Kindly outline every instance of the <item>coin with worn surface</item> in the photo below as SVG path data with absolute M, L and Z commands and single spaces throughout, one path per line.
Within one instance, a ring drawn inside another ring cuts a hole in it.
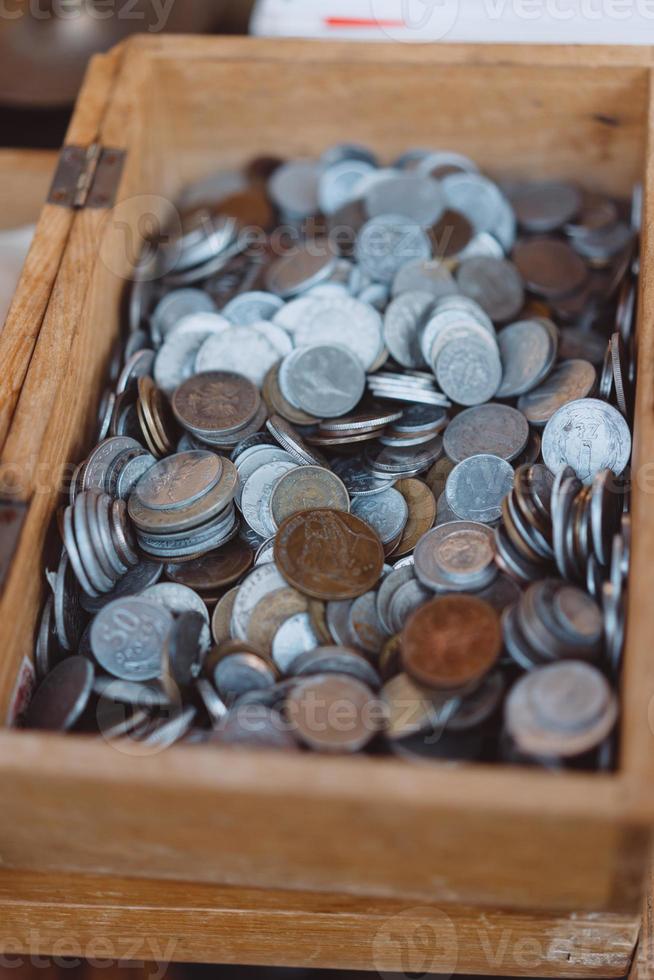
M 275 529 L 270 512 L 270 502 L 273 491 L 280 478 L 299 467 L 295 462 L 279 461 L 269 463 L 259 467 L 248 479 L 243 488 L 241 500 L 241 509 L 246 520 L 252 529 L 265 538 L 273 534 Z
M 428 689 L 455 689 L 480 680 L 495 664 L 502 646 L 502 634 L 499 617 L 490 605 L 474 596 L 438 596 L 412 614 L 402 633 L 402 662 L 407 673 L 418 683 Z
M 381 574 L 384 562 L 383 548 L 379 538 L 367 523 L 354 515 L 331 510 L 320 509 L 292 515 L 280 527 L 275 543 L 275 560 L 287 582 L 307 595 L 324 600 L 355 598 L 374 588 Z
M 268 372 L 264 380 L 262 394 L 270 413 L 278 415 L 294 425 L 310 425 L 318 421 L 314 416 L 291 404 L 282 392 L 279 383 L 279 374 L 281 362 L 277 362 Z
M 445 493 L 448 505 L 457 516 L 464 520 L 492 523 L 500 519 L 502 499 L 512 490 L 514 471 L 509 463 L 497 456 L 488 453 L 469 457 L 455 466 L 447 480 Z
M 296 348 L 332 345 L 346 348 L 358 359 L 364 371 L 371 370 L 383 349 L 382 328 L 382 320 L 379 313 L 369 305 L 347 295 L 313 297 L 313 304 L 308 306 L 303 320 L 294 333 L 294 340 Z
M 585 398 L 593 391 L 596 381 L 596 372 L 592 364 L 584 360 L 573 359 L 560 362 L 545 381 L 519 398 L 518 407 L 532 425 L 543 426 L 562 405 L 575 400 Z
M 232 326 L 229 330 L 211 336 L 204 342 L 197 355 L 195 367 L 197 374 L 219 372 L 234 373 L 245 377 L 260 389 L 268 371 L 280 358 L 279 352 L 268 338 L 251 326 Z
M 262 291 L 252 291 L 239 294 L 229 301 L 223 308 L 221 312 L 222 316 L 234 324 L 241 325 L 251 325 L 258 322 L 270 320 L 283 305 L 283 300 L 274 294 Z
M 319 345 L 298 350 L 289 362 L 287 380 L 292 399 L 303 410 L 319 418 L 334 418 L 348 413 L 357 405 L 365 390 L 365 372 L 358 359 L 346 347 Z
M 359 232 L 355 248 L 356 258 L 363 272 L 376 281 L 391 284 L 400 269 L 410 260 L 426 260 L 431 258 L 432 249 L 428 235 L 421 227 L 419 223 L 400 215 L 388 213 L 370 219 Z
M 306 652 L 314 649 L 321 643 L 314 628 L 308 611 L 301 611 L 295 613 L 284 620 L 280 625 L 272 641 L 272 658 L 279 670 L 284 674 L 291 672 L 296 658 Z
M 396 297 L 406 292 L 423 292 L 431 295 L 433 301 L 457 293 L 458 289 L 454 279 L 446 264 L 439 259 L 418 259 L 406 262 L 398 271 L 393 281 L 392 288 L 392 295 Z
M 367 468 L 363 460 L 356 457 L 345 457 L 334 461 L 333 470 L 342 480 L 346 488 L 351 495 L 364 495 L 381 493 L 392 486 L 391 478 L 386 479 L 379 476 L 373 476 Z
M 342 481 L 332 471 L 316 466 L 303 466 L 290 471 L 280 478 L 274 486 L 270 500 L 270 509 L 274 523 L 278 528 L 286 518 L 299 511 L 326 508 L 345 511 L 349 510 L 349 495 Z
M 376 735 L 382 723 L 382 710 L 374 711 L 373 695 L 370 688 L 355 678 L 339 674 L 320 674 L 297 680 L 286 702 L 286 714 L 292 730 L 298 739 L 315 751 L 337 753 L 361 751 Z
M 397 482 L 394 489 L 404 497 L 408 510 L 408 518 L 399 544 L 393 552 L 394 557 L 400 557 L 411 553 L 424 534 L 432 528 L 436 515 L 436 501 L 433 494 L 427 485 L 421 480 L 409 478 Z
M 423 585 L 436 591 L 478 591 L 488 586 L 496 577 L 494 536 L 492 531 L 484 524 L 466 521 L 458 521 L 439 525 L 423 537 L 416 547 L 414 566 L 415 575 Z
M 476 301 L 495 322 L 505 322 L 512 319 L 519 313 L 524 301 L 524 288 L 518 271 L 512 263 L 505 259 L 481 257 L 469 258 L 461 264 L 457 272 L 457 283 L 462 293 Z
M 218 601 L 212 615 L 211 625 L 214 642 L 218 645 L 231 637 L 231 621 L 234 604 L 239 591 L 238 586 L 230 590 Z
M 272 654 L 274 638 L 281 626 L 290 618 L 300 613 L 308 613 L 308 599 L 295 589 L 288 587 L 270 593 L 257 603 L 252 612 L 247 628 L 247 640 L 267 655 Z
M 588 277 L 588 271 L 585 263 L 571 246 L 561 239 L 545 237 L 537 237 L 524 240 L 517 244 L 513 254 L 515 264 L 527 288 L 538 295 L 550 300 L 563 297 L 583 287 Z
M 163 606 L 145 598 L 126 598 L 112 602 L 99 612 L 92 625 L 90 638 L 93 654 L 98 663 L 109 673 L 121 679 L 142 681 L 155 679 L 160 676 L 163 645 L 173 624 L 172 614 Z
M 426 589 L 414 578 L 401 585 L 392 595 L 389 608 L 389 621 L 391 632 L 397 634 L 402 630 L 413 612 L 428 602 L 432 594 Z
M 377 610 L 377 592 L 369 592 L 355 599 L 350 607 L 348 621 L 349 631 L 358 648 L 372 655 L 378 655 L 388 635 L 379 618 Z
M 220 696 L 228 706 L 239 697 L 249 691 L 270 688 L 275 683 L 277 676 L 273 666 L 263 658 L 249 652 L 236 652 L 221 658 L 216 665 L 213 671 L 213 677 L 216 688 Z
M 352 503 L 352 514 L 365 521 L 376 533 L 383 545 L 387 545 L 403 532 L 408 519 L 408 507 L 406 501 L 400 492 L 394 488 L 390 488 L 379 494 L 355 497 Z
M 461 412 L 450 422 L 443 436 L 443 446 L 447 456 L 457 464 L 472 456 L 483 454 L 490 454 L 508 461 L 513 460 L 523 452 L 529 437 L 529 425 L 524 415 L 512 407 L 493 403 L 473 407 Z
M 498 335 L 498 341 L 503 367 L 503 378 L 497 393 L 497 398 L 512 398 L 526 393 L 543 381 L 553 367 L 557 353 L 557 331 L 555 325 L 545 319 L 536 318 L 514 322 L 505 327 Z
M 149 468 L 136 485 L 134 492 L 141 503 L 151 510 L 160 511 L 183 509 L 200 500 L 218 484 L 223 471 L 223 462 L 220 456 L 208 451 L 190 451 L 162 459 Z
M 628 464 L 631 453 L 631 434 L 625 419 L 617 409 L 598 399 L 585 398 L 570 402 L 558 410 L 547 423 L 543 437 L 543 457 L 546 465 L 555 475 L 569 465 L 582 482 L 588 485 L 601 470 L 609 469 L 619 476 Z
M 502 367 L 498 351 L 479 337 L 464 336 L 448 341 L 441 351 L 435 363 L 435 372 L 438 383 L 445 394 L 458 404 L 469 406 L 481 404 L 493 398 L 499 388 L 502 378 Z
M 182 507 L 165 509 L 155 509 L 145 505 L 136 491 L 130 496 L 128 504 L 129 516 L 140 532 L 159 535 L 182 533 L 195 528 L 221 515 L 232 501 L 238 484 L 238 473 L 236 467 L 228 460 L 221 457 L 222 469 L 218 482 L 203 496 L 191 503 Z M 169 457 L 168 462 L 177 458 Z
M 183 611 L 175 620 L 166 640 L 165 651 L 169 668 L 176 683 L 184 688 L 190 687 L 200 675 L 204 661 L 210 645 L 209 634 L 206 624 L 206 617 L 195 610 Z
M 63 660 L 44 677 L 32 697 L 24 722 L 28 728 L 56 731 L 67 731 L 74 727 L 84 713 L 88 705 L 93 686 L 94 670 L 92 662 L 84 656 L 71 656 Z
M 295 751 L 298 747 L 286 721 L 279 712 L 262 703 L 237 703 L 221 721 L 211 736 L 211 742 L 222 746 L 250 748 L 260 750 L 272 750 Z M 275 688 L 266 688 L 267 692 Z
M 530 181 L 514 185 L 511 189 L 509 197 L 519 223 L 529 233 L 544 233 L 553 232 L 575 218 L 582 206 L 582 195 L 573 185 L 557 181 Z
M 407 368 L 422 368 L 425 362 L 420 347 L 420 333 L 434 304 L 433 294 L 425 291 L 405 291 L 395 298 L 386 309 L 384 320 L 384 339 L 386 346 L 397 363 Z
M 618 709 L 617 700 L 603 674 L 593 666 L 582 662 L 569 661 L 565 663 L 548 665 L 529 672 L 514 685 L 507 699 L 505 709 L 505 723 L 507 730 L 521 751 L 539 758 L 571 758 L 595 748 L 611 731 L 616 721 Z
M 177 388 L 172 399 L 173 410 L 180 424 L 200 438 L 206 434 L 211 437 L 219 434 L 228 436 L 247 426 L 254 418 L 259 408 L 260 402 L 259 392 L 253 383 L 241 375 L 226 371 L 209 371 L 194 376 Z
M 166 577 L 171 581 L 188 587 L 200 593 L 212 594 L 238 580 L 252 565 L 254 555 L 252 550 L 243 542 L 237 538 L 218 549 L 179 565 L 166 565 L 165 570 Z
M 274 563 L 269 563 L 254 568 L 243 582 L 238 590 L 232 611 L 231 630 L 234 637 L 242 641 L 247 639 L 249 623 L 257 604 L 268 595 L 280 589 L 286 588 L 287 584 Z

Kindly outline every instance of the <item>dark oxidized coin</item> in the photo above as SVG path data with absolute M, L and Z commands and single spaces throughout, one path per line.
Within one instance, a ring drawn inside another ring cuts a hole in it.
M 56 731 L 70 730 L 79 720 L 87 707 L 93 686 L 94 670 L 92 662 L 85 657 L 73 656 L 65 659 L 47 674 L 37 689 L 30 704 L 26 719 L 26 727 Z

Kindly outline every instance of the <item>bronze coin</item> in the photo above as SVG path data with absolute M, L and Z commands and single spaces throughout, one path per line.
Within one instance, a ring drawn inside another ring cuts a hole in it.
M 434 495 L 427 485 L 421 480 L 413 478 L 398 480 L 394 488 L 401 493 L 407 503 L 409 514 L 407 523 L 399 543 L 394 552 L 395 557 L 400 557 L 411 553 L 422 536 L 432 528 L 436 515 L 436 501 Z
M 272 654 L 272 642 L 274 637 L 281 625 L 293 616 L 307 611 L 308 605 L 308 599 L 293 588 L 282 588 L 268 594 L 255 605 L 247 625 L 247 637 L 249 641 L 268 655 Z
M 308 611 L 312 627 L 319 638 L 322 644 L 331 645 L 333 641 L 331 634 L 327 625 L 326 614 L 326 606 L 324 602 L 314 599 L 308 599 Z
M 374 711 L 374 696 L 371 690 L 359 680 L 342 674 L 326 674 L 311 675 L 296 682 L 286 702 L 286 716 L 296 737 L 313 750 L 331 753 L 357 752 L 363 749 L 374 737 L 380 729 L 383 719 L 381 710 Z
M 276 537 L 274 549 L 275 562 L 286 580 L 304 594 L 323 600 L 331 600 L 355 598 L 373 589 L 380 577 L 384 562 L 384 552 L 379 538 L 366 522 L 348 513 L 326 509 L 317 509 L 292 515 L 283 522 Z
M 252 565 L 254 553 L 241 539 L 235 538 L 230 542 L 213 551 L 182 565 L 166 565 L 165 574 L 170 581 L 187 586 L 200 593 L 213 592 L 237 581 Z
M 435 597 L 411 615 L 401 635 L 403 669 L 419 684 L 429 689 L 458 689 L 481 679 L 495 663 L 502 648 L 502 633 L 499 615 L 488 603 L 469 595 Z
M 230 435 L 245 427 L 254 419 L 260 406 L 260 395 L 255 385 L 245 377 L 233 372 L 212 371 L 198 374 L 184 382 L 174 393 L 172 404 L 175 415 L 183 427 L 197 433 Z
M 425 481 L 432 493 L 435 499 L 438 500 L 445 490 L 445 486 L 448 478 L 455 465 L 448 457 L 443 456 L 430 468 L 425 477 Z
M 445 259 L 459 254 L 470 242 L 474 234 L 472 225 L 462 213 L 455 210 L 447 209 L 443 213 L 437 223 L 430 228 L 428 232 L 433 248 L 433 257 L 441 259 Z
M 535 237 L 518 243 L 514 249 L 513 260 L 529 290 L 546 298 L 555 299 L 566 296 L 583 287 L 588 277 L 588 270 L 584 262 L 569 244 L 559 239 L 546 237 Z
M 212 628 L 212 634 L 214 641 L 218 645 L 231 637 L 231 622 L 232 612 L 239 588 L 233 588 L 220 598 L 213 612 L 211 624 Z
M 275 223 L 274 212 L 264 187 L 253 186 L 243 191 L 235 193 L 223 199 L 217 207 L 213 209 L 213 214 L 233 218 L 241 229 L 254 229 L 266 231 L 272 230 Z

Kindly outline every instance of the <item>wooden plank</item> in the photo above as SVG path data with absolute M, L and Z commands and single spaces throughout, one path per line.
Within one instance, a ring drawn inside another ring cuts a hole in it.
M 572 978 L 623 976 L 629 967 L 639 928 L 638 916 L 566 914 L 562 915 L 485 909 L 426 902 L 416 907 L 399 901 L 300 892 L 223 888 L 175 881 L 162 888 L 159 882 L 108 877 L 53 876 L 19 871 L 0 872 L 0 947 L 13 953 L 52 954 L 119 960 L 154 960 L 161 965 L 176 961 L 364 970 L 382 973 L 454 973 Z
M 654 851 L 649 856 L 646 868 L 646 886 L 643 901 L 641 928 L 638 944 L 633 960 L 628 980 L 650 980 L 654 975 Z
M 334 892 L 524 908 L 633 911 L 639 909 L 645 832 L 619 826 L 623 795 L 618 779 L 474 766 L 457 769 L 443 765 L 417 767 L 395 760 L 362 758 L 317 758 L 307 755 L 233 753 L 213 747 L 178 747 L 156 755 L 131 744 L 110 746 L 89 737 L 7 732 L 0 734 L 0 782 L 8 788 L 0 813 L 0 860 L 3 867 L 123 874 L 212 883 Z
M 45 203 L 58 158 L 58 152 L 44 150 L 0 149 L 0 173 L 2 177 L 0 184 L 0 227 L 8 229 L 16 228 L 36 222 Z
M 43 208 L 30 251 L 27 257 L 18 288 L 0 337 L 0 362 L 3 367 L 3 376 L 0 388 L 0 449 L 5 442 L 36 344 L 73 222 L 73 211 L 47 204 Z M 120 62 L 120 50 L 116 49 L 110 54 L 94 58 L 87 73 L 67 135 L 67 142 L 88 145 L 96 138 L 100 118 Z M 12 490 L 10 485 L 5 487 L 0 479 L 0 493 Z

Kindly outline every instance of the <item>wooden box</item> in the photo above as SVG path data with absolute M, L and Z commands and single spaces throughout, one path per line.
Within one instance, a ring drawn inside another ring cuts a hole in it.
M 447 908 L 458 922 L 506 908 L 511 921 L 591 923 L 596 946 L 602 929 L 621 930 L 622 958 L 592 950 L 582 962 L 558 953 L 562 975 L 587 975 L 595 969 L 618 975 L 633 944 L 654 803 L 654 614 L 650 570 L 654 547 L 654 508 L 651 495 L 654 456 L 654 283 L 648 271 L 654 258 L 653 49 L 367 45 L 167 37 L 135 39 L 91 64 L 68 135 L 68 144 L 98 144 L 127 151 L 117 203 L 113 209 L 45 206 L 14 305 L 0 342 L 0 487 L 4 501 L 0 515 L 11 558 L 0 603 L 0 716 L 7 718 L 27 680 L 36 624 L 44 593 L 43 549 L 55 509 L 61 470 L 87 453 L 119 319 L 125 280 L 136 257 L 144 215 L 156 215 L 186 182 L 262 153 L 313 155 L 338 140 L 353 139 L 372 145 L 386 159 L 411 145 L 451 148 L 469 154 L 491 175 L 564 177 L 610 193 L 628 195 L 638 180 L 645 188 L 639 339 L 639 373 L 633 505 L 635 526 L 619 766 L 617 774 L 578 774 L 477 766 L 416 766 L 388 759 L 296 757 L 185 747 L 146 757 L 123 753 L 97 740 L 4 730 L 0 735 L 0 863 L 10 877 L 43 873 L 71 883 L 79 875 L 112 875 L 129 894 L 129 879 L 184 881 L 186 901 L 205 907 L 208 893 L 244 895 L 264 916 L 277 901 L 344 928 L 301 958 L 322 965 L 363 965 L 354 930 L 348 940 L 348 915 L 393 915 L 398 909 Z M 278 952 L 249 961 L 298 962 L 292 931 Z M 523 973 L 517 963 L 501 963 L 498 972 Z M 386 969 L 390 960 L 367 957 L 371 965 Z M 180 884 L 168 886 L 180 902 Z

